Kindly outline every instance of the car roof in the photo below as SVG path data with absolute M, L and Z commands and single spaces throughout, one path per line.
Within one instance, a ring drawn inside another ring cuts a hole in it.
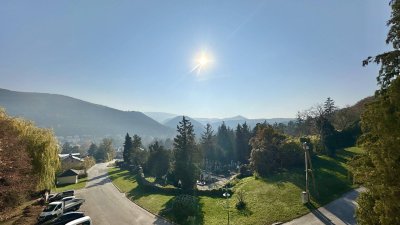
M 62 200 L 69 198 L 75 198 L 75 196 L 70 196 L 62 198 Z
M 53 202 L 49 203 L 49 205 L 55 205 L 62 204 L 62 202 L 58 201 Z
M 91 221 L 90 217 L 88 216 L 87 216 L 80 218 L 69 222 L 65 225 L 75 225 L 82 222 Z
M 68 213 L 64 213 L 63 216 L 65 215 L 78 214 L 85 214 L 82 212 L 66 212 Z

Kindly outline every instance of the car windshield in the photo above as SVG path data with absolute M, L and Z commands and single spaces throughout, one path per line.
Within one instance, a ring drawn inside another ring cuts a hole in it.
M 54 194 L 53 196 L 50 197 L 52 198 L 56 198 L 60 196 L 60 193 L 56 193 L 58 194 Z
M 55 209 L 57 205 L 49 205 L 42 211 L 45 212 L 49 212 L 54 210 Z

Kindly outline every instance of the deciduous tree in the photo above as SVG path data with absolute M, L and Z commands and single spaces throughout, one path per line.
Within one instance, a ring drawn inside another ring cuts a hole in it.
M 96 157 L 96 161 L 105 162 L 107 162 L 111 160 L 115 157 L 115 150 L 112 144 L 112 139 L 108 138 L 104 138 L 98 148 L 98 149 L 95 159 Z
M 250 139 L 250 143 L 252 147 L 251 155 L 250 160 L 250 164 L 257 173 L 261 175 L 266 175 L 271 173 L 277 170 L 280 166 L 278 158 L 279 158 L 279 149 L 285 139 L 285 136 L 275 131 L 271 125 L 265 124 L 257 124 L 255 131 L 255 136 Z

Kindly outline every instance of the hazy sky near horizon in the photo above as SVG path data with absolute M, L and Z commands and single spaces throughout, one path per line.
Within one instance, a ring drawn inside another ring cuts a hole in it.
M 389 49 L 385 44 L 387 30 L 386 23 L 390 15 L 389 1 L 361 0 L 314 1 L 310 0 L 259 0 L 237 1 L 227 0 L 183 1 L 107 1 L 103 0 L 39 1 L 20 1 L 6 0 L 0 2 L 0 88 L 14 90 L 62 94 L 99 104 L 125 110 L 165 112 L 188 115 L 192 117 L 227 117 L 241 115 L 252 118 L 295 117 L 297 111 L 306 109 L 331 97 L 340 106 L 352 104 L 365 97 L 373 94 L 376 89 L 377 66 L 362 67 L 362 60 L 369 56 L 377 54 Z M 202 50 L 212 56 L 213 64 L 199 73 L 190 71 L 194 68 L 194 59 Z

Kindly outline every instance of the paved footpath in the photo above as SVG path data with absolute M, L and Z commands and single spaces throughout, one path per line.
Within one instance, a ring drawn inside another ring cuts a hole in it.
M 355 201 L 360 192 L 365 191 L 365 188 L 362 187 L 351 191 L 347 193 L 340 198 L 330 203 L 323 207 L 314 210 L 310 213 L 306 215 L 284 224 L 285 225 L 356 225 L 355 214 L 355 209 L 357 205 Z
M 107 163 L 102 163 L 94 165 L 88 172 L 88 180 L 85 189 L 78 190 L 76 194 L 77 196 L 85 199 L 85 203 L 82 205 L 81 209 L 84 213 L 92 218 L 93 224 L 100 225 L 153 225 L 151 224 L 160 225 L 169 225 L 169 223 L 162 219 L 153 215 L 135 204 L 126 198 L 124 194 L 119 192 L 119 190 L 113 185 L 108 177 L 108 172 Z

